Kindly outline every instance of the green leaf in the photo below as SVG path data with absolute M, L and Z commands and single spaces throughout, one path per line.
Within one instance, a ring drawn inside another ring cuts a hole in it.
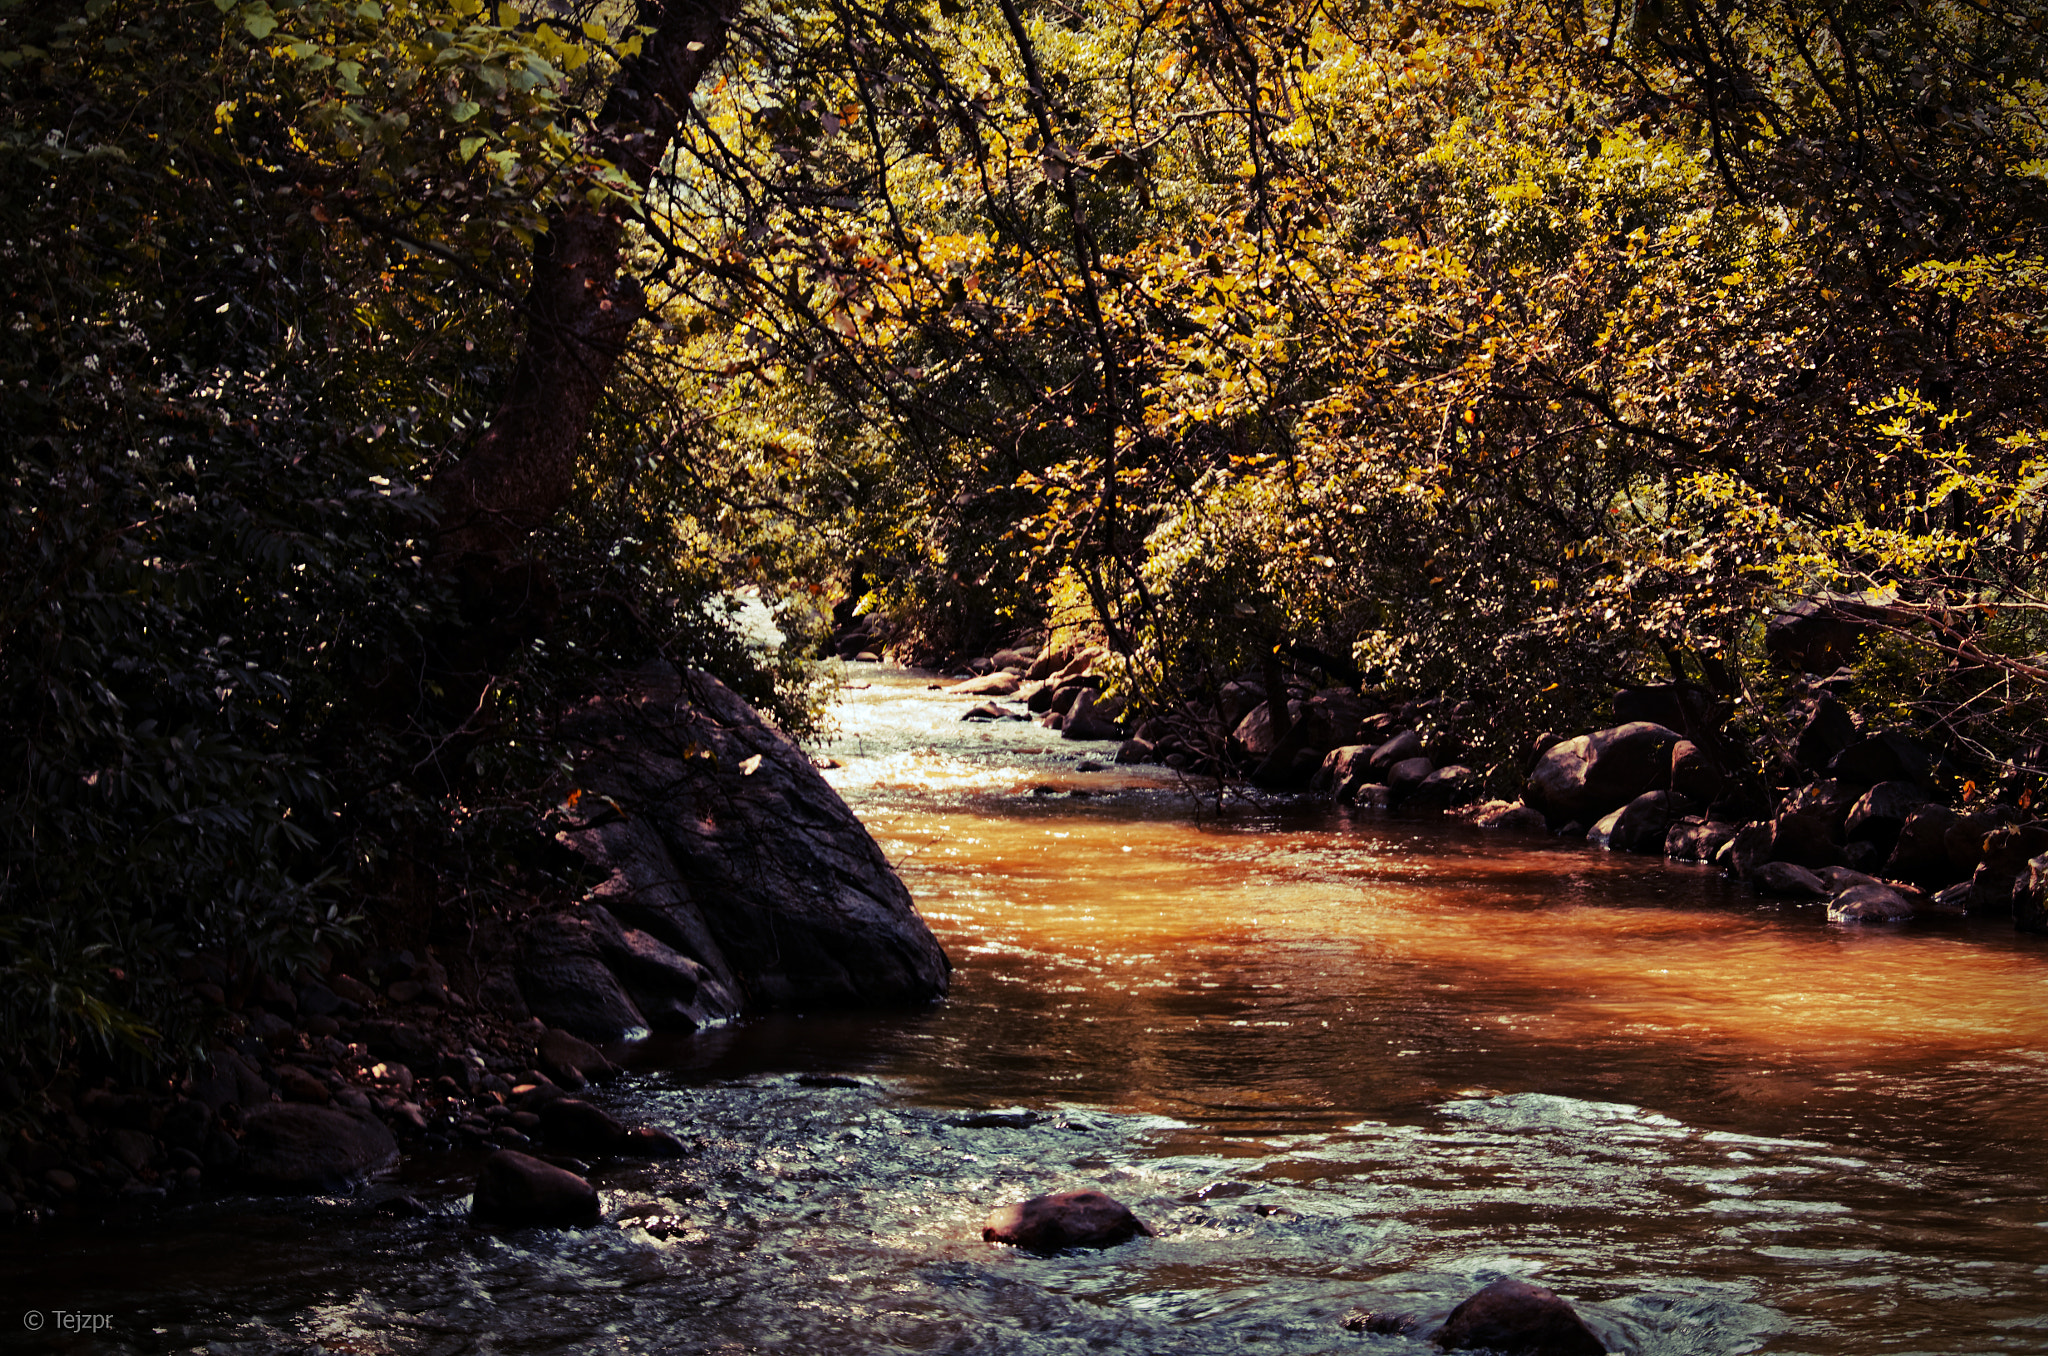
M 451 111 L 453 120 L 459 123 L 468 121 L 480 112 L 480 105 L 467 99 L 463 99 L 455 104 Z

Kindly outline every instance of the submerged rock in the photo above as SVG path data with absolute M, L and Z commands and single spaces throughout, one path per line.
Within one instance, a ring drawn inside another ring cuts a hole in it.
M 1584 1323 L 1569 1304 L 1546 1288 L 1510 1277 L 1491 1283 L 1453 1309 L 1433 1340 L 1445 1350 L 1489 1351 L 1501 1356 L 1605 1356 L 1606 1346 Z
M 494 1153 L 482 1164 L 473 1199 L 472 1216 L 480 1222 L 508 1227 L 577 1227 L 595 1224 L 600 1216 L 599 1196 L 590 1183 L 577 1174 L 508 1148 Z
M 1102 1192 L 1086 1190 L 1039 1196 L 992 1212 L 981 1231 L 984 1241 L 1002 1243 L 1037 1252 L 1053 1252 L 1072 1247 L 1102 1248 L 1117 1245 L 1137 1236 L 1152 1236 L 1152 1232 L 1119 1202 Z

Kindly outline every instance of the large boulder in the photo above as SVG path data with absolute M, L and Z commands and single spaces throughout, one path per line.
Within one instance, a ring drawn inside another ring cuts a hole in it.
M 1906 822 L 1930 798 L 1916 782 L 1902 780 L 1880 781 L 1853 803 L 1845 819 L 1844 834 L 1848 840 L 1871 842 L 1888 856 L 1896 844 Z
M 548 1101 L 539 1107 L 539 1131 L 551 1149 L 572 1154 L 602 1155 L 616 1152 L 629 1134 L 624 1126 L 602 1109 L 578 1098 L 560 1097 Z
M 1417 756 L 1396 763 L 1386 771 L 1386 785 L 1388 789 L 1388 804 L 1390 809 L 1399 810 L 1413 797 L 1436 770 L 1428 758 Z
M 648 932 L 619 926 L 611 919 L 612 924 L 596 938 L 607 967 L 619 978 L 651 1029 L 658 1031 L 688 1032 L 738 1013 L 740 1003 L 703 964 L 681 954 Z M 609 913 L 594 903 L 585 907 L 591 914 Z
M 1356 693 L 1344 688 L 1332 688 L 1319 691 L 1305 703 L 1304 718 L 1313 722 L 1318 746 L 1325 749 L 1360 741 L 1369 713 L 1365 700 Z
M 244 1184 L 255 1190 L 280 1193 L 308 1193 L 344 1190 L 398 1163 L 399 1145 L 383 1123 L 367 1112 L 293 1103 L 269 1103 L 250 1108 L 245 1114 L 235 1167 Z
M 537 1054 L 541 1067 L 555 1083 L 566 1088 L 579 1089 L 589 1082 L 601 1081 L 618 1076 L 623 1071 L 593 1045 L 567 1031 L 552 1028 L 543 1031 L 537 1041 Z
M 984 1241 L 1008 1244 L 1035 1252 L 1053 1252 L 1072 1247 L 1102 1248 L 1117 1245 L 1137 1236 L 1151 1236 L 1152 1232 L 1126 1207 L 1101 1191 L 1084 1190 L 1039 1196 L 992 1212 L 981 1231 Z
M 1351 781 L 1355 769 L 1363 767 L 1373 749 L 1360 743 L 1333 748 L 1325 754 L 1311 783 L 1311 790 L 1326 795 L 1335 796 Z
M 1083 690 L 1067 711 L 1061 730 L 1063 739 L 1079 741 L 1122 741 L 1126 733 L 1119 721 L 1124 704 L 1121 698 L 1103 699 L 1094 690 Z
M 484 1160 L 473 1195 L 472 1214 L 477 1222 L 504 1227 L 566 1228 L 593 1225 L 600 1219 L 600 1197 L 588 1181 L 572 1172 L 516 1151 L 502 1149 Z
M 746 1010 L 920 1004 L 945 995 L 950 965 L 875 841 L 800 749 L 710 675 L 651 665 L 617 690 L 594 699 L 564 720 L 564 734 L 575 749 L 578 796 L 559 837 L 606 877 L 592 896 L 624 925 L 643 931 L 695 966 Z
M 1591 1331 L 1568 1303 L 1546 1288 L 1510 1277 L 1491 1283 L 1453 1309 L 1433 1339 L 1444 1350 L 1493 1352 L 1498 1356 L 1605 1356 L 1607 1345 Z
M 1367 772 L 1383 779 L 1390 769 L 1399 763 L 1424 756 L 1424 743 L 1419 733 L 1410 728 L 1397 733 L 1374 748 L 1367 762 Z
M 1477 772 L 1459 764 L 1432 770 L 1401 799 L 1400 808 L 1409 812 L 1437 812 L 1465 805 L 1477 799 L 1483 790 L 1483 777 Z
M 1716 855 L 1716 859 L 1722 862 L 1726 871 L 1742 880 L 1750 880 L 1762 866 L 1769 862 L 1772 827 L 1769 822 L 1751 822 L 1740 827 Z
M 1524 792 L 1525 802 L 1542 811 L 1553 826 L 1572 821 L 1591 823 L 1648 791 L 1667 789 L 1671 768 L 1671 750 L 1681 737 L 1668 727 L 1648 722 L 1634 722 L 1560 742 L 1545 751 L 1530 774 Z
M 1974 808 L 1961 813 L 1943 838 L 1953 880 L 1964 880 L 1970 878 L 1984 858 L 1989 836 L 1994 830 L 2019 822 L 2023 815 L 2011 806 L 1992 805 Z
M 1277 726 L 1269 703 L 1261 702 L 1250 710 L 1235 727 L 1230 736 L 1234 752 L 1243 760 L 1255 762 L 1268 758 L 1279 745 L 1283 737 L 1299 725 L 1304 713 L 1303 702 L 1291 700 L 1288 704 L 1289 722 L 1286 732 Z

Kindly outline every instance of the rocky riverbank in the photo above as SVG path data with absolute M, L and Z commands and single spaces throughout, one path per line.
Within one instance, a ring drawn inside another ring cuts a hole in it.
M 1106 649 L 1072 644 L 1056 650 L 1011 649 L 967 662 L 970 676 L 943 686 L 948 693 L 982 699 L 963 719 L 1033 719 L 1075 741 L 1117 741 L 1116 762 L 1151 763 L 1244 781 L 1272 792 L 1306 792 L 1393 814 L 1451 814 L 1482 828 L 1582 838 L 1596 848 L 1714 864 L 1766 894 L 1824 904 L 1833 923 L 1888 923 L 1947 913 L 2010 918 L 2019 931 L 2048 934 L 2048 827 L 2026 804 L 1991 801 L 1958 776 L 1949 752 L 1914 730 L 1882 726 L 1844 704 L 1850 670 L 1796 674 L 1776 723 L 1792 732 L 1784 748 L 1766 757 L 1730 728 L 1733 703 L 1705 688 L 1678 683 L 1626 688 L 1612 698 L 1613 724 L 1573 736 L 1541 735 L 1514 767 L 1466 765 L 1493 712 L 1472 701 L 1400 700 L 1357 688 L 1312 686 L 1307 676 L 1281 669 L 1243 674 L 1221 685 L 1214 700 L 1185 699 L 1141 716 L 1126 695 L 1111 692 Z M 1841 639 L 1811 610 L 1789 612 L 1771 625 L 1772 657 L 1789 670 L 1841 658 Z
M 798 748 L 709 675 L 655 667 L 624 675 L 565 719 L 576 768 L 546 824 L 588 888 L 531 899 L 522 913 L 462 926 L 458 943 L 330 956 L 290 980 L 250 972 L 225 953 L 192 955 L 179 976 L 215 1033 L 208 1049 L 185 1067 L 139 1078 L 70 1067 L 34 1086 L 0 1073 L 0 1108 L 16 1126 L 0 1166 L 0 1220 L 142 1208 L 218 1190 L 305 1192 L 341 1189 L 391 1167 L 404 1151 L 486 1147 L 538 1156 L 539 1165 L 573 1173 L 587 1155 L 665 1157 L 681 1147 L 663 1133 L 619 1126 L 572 1094 L 617 1071 L 595 1045 L 644 1031 L 679 1031 L 776 1009 L 915 1006 L 944 996 L 950 966 L 879 847 Z M 496 1197 L 502 1205 L 537 1176 L 501 1171 Z M 450 919 L 437 917 L 423 932 L 446 938 Z

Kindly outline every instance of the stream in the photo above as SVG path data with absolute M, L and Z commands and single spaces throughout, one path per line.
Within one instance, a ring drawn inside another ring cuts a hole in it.
M 2048 941 L 1960 917 L 1899 928 L 1828 926 L 1822 907 L 1762 900 L 1709 870 L 1282 799 L 1225 801 L 1158 768 L 1080 768 L 1113 753 L 1022 722 L 962 723 L 968 705 L 902 670 L 860 666 L 826 773 L 884 845 L 955 964 L 953 997 L 924 1013 L 783 1016 L 641 1043 L 627 1054 L 634 1075 L 590 1094 L 625 1119 L 670 1127 L 699 1151 L 682 1162 L 614 1169 L 596 1179 L 615 1227 L 490 1236 L 463 1220 L 474 1157 L 409 1161 L 403 1186 L 429 1210 L 411 1218 L 365 1212 L 357 1202 L 225 1198 L 173 1212 L 147 1227 L 18 1231 L 2 1244 L 11 1308 L 110 1315 L 101 1333 L 0 1333 L 9 1350 L 540 1354 L 546 1352 L 1425 1353 L 1427 1343 L 1343 1328 L 1352 1310 L 1439 1313 L 1498 1275 L 1532 1278 L 1570 1298 L 1612 1351 L 1654 1355 L 2048 1352 Z M 1158 1235 L 1098 1253 L 1032 1257 L 979 1241 L 988 1210 L 1029 1194 L 1095 1186 L 1126 1202 Z

